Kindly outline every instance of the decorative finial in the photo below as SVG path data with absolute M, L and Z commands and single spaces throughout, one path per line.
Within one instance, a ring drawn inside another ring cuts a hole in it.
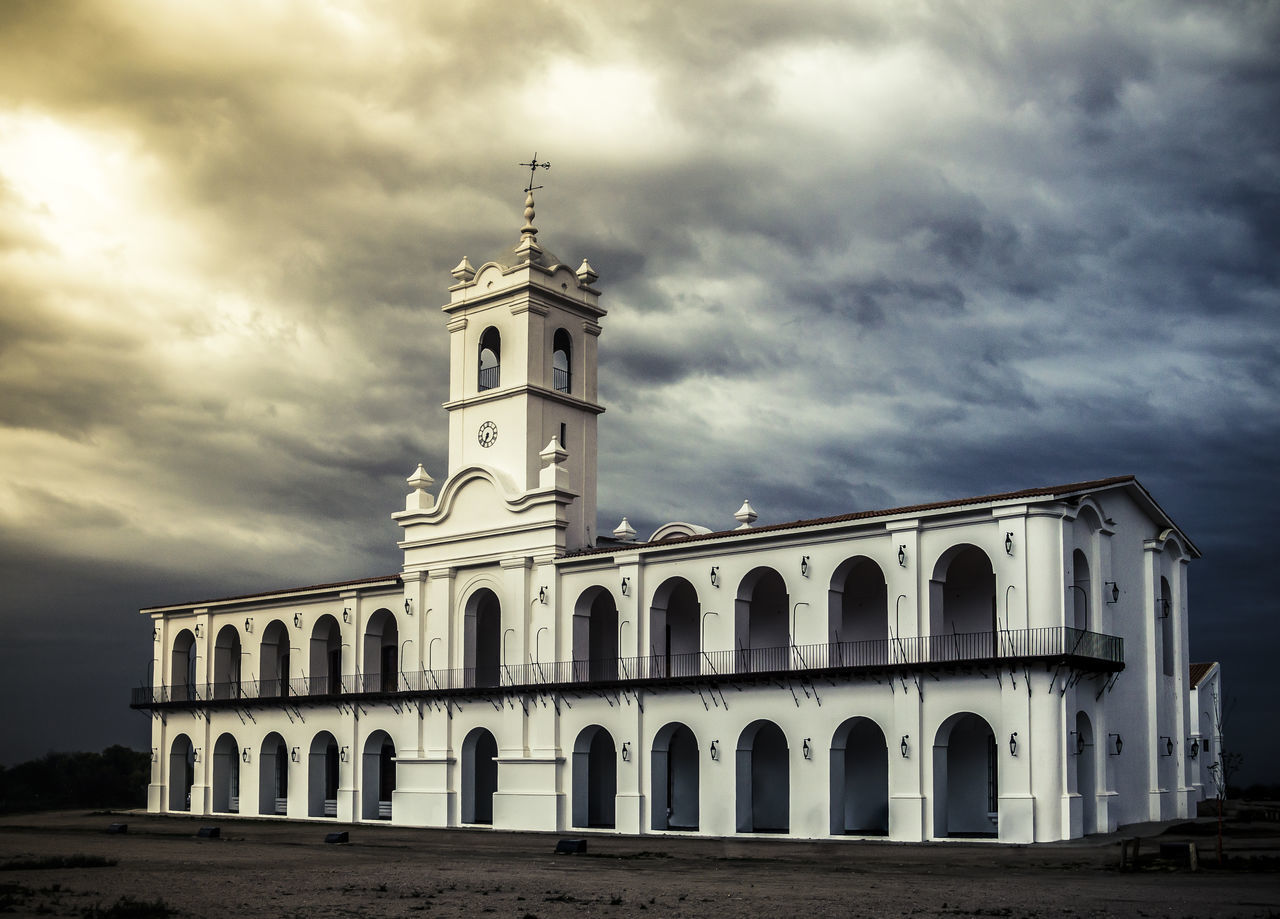
M 544 187 L 534 184 L 537 168 L 550 169 L 550 162 L 538 162 L 536 151 L 529 162 L 517 164 L 530 169 L 530 180 L 525 189 L 526 195 L 524 215 L 525 223 L 521 230 L 522 237 L 536 237 L 537 230 L 533 224 L 535 214 L 533 192 Z
M 757 518 L 758 515 L 746 499 L 734 516 L 740 523 L 739 529 L 749 529 Z
M 614 529 L 613 534 L 616 538 L 622 541 L 633 541 L 637 535 L 637 531 L 629 523 L 628 519 L 625 515 L 616 529 Z

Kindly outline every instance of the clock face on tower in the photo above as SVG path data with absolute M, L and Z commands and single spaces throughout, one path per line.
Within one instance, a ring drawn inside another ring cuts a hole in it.
M 485 421 L 480 427 L 477 435 L 479 444 L 483 447 L 490 447 L 495 443 L 498 435 L 498 430 L 496 424 L 492 421 Z

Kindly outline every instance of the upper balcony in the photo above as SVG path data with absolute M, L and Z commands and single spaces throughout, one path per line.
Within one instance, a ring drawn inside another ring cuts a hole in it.
M 533 663 L 391 673 L 226 682 L 134 688 L 131 708 L 258 706 L 355 696 L 362 698 L 423 697 L 524 692 L 571 691 L 592 688 L 660 688 L 665 685 L 713 684 L 767 681 L 787 677 L 832 677 L 895 673 L 935 673 L 950 670 L 1014 666 L 1039 662 L 1085 672 L 1113 673 L 1124 669 L 1123 638 L 1066 627 L 1045 628 L 805 645 Z

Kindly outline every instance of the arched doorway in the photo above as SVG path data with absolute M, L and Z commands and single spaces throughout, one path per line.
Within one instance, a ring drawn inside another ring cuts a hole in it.
M 259 753 L 259 815 L 287 815 L 287 804 L 289 789 L 290 754 L 281 735 L 273 731 L 263 740 Z
M 575 742 L 573 757 L 572 790 L 572 818 L 574 827 L 615 828 L 615 802 L 617 791 L 617 772 L 615 744 L 609 732 L 599 725 L 593 725 L 581 730 Z
M 662 727 L 655 736 L 651 754 L 651 778 L 652 826 L 654 830 L 697 830 L 699 826 L 699 755 L 696 737 L 686 725 L 674 721 Z
M 364 692 L 395 692 L 398 684 L 398 629 L 395 617 L 387 608 L 380 608 L 369 618 L 364 635 Z
M 749 724 L 740 735 L 736 752 L 737 832 L 772 833 L 789 833 L 789 754 L 785 733 L 772 721 L 760 720 Z
M 496 594 L 488 588 L 480 588 L 468 599 L 464 609 L 464 665 L 471 673 L 470 686 L 487 687 L 500 685 L 502 627 L 500 602 Z
M 310 641 L 310 673 L 308 681 L 308 693 L 312 695 L 327 694 L 337 694 L 341 692 L 341 680 L 342 660 L 340 627 L 334 616 L 326 614 L 316 620 L 312 629 Z
M 1076 775 L 1076 789 L 1081 799 L 1082 833 L 1087 835 L 1103 831 L 1098 825 L 1096 748 L 1091 721 L 1085 712 L 1079 711 L 1076 718 L 1075 747 L 1072 751 Z
M 653 676 L 691 676 L 701 673 L 700 605 L 696 590 L 689 581 L 681 577 L 673 577 L 663 582 L 654 594 L 650 610 L 650 652 L 654 659 Z
M 888 750 L 883 732 L 875 722 L 865 717 L 853 717 L 842 723 L 833 736 L 830 754 L 830 786 L 831 834 L 836 835 L 860 835 L 867 836 L 888 835 L 889 825 Z
M 876 562 L 864 556 L 858 556 L 845 560 L 834 572 L 828 592 L 828 629 L 833 645 L 830 663 L 837 666 L 866 666 L 887 664 L 889 625 L 886 578 Z
M 1069 625 L 1078 630 L 1090 630 L 1090 614 L 1091 580 L 1089 564 L 1085 553 L 1079 549 L 1075 549 L 1072 556 L 1072 584 L 1070 588 L 1072 615 Z
M 735 603 L 735 636 L 738 646 L 738 672 L 753 673 L 790 669 L 790 641 L 789 600 L 785 582 L 780 574 L 772 568 L 760 567 L 749 572 L 740 582 Z
M 195 766 L 195 751 L 191 740 L 186 734 L 179 734 L 172 743 L 169 761 L 169 811 L 191 811 L 191 791 L 194 784 Z
M 289 638 L 286 625 L 279 620 L 273 620 L 264 629 L 259 651 L 260 685 L 260 697 L 282 697 L 288 695 L 289 691 L 290 664 L 291 660 Z
M 584 591 L 575 605 L 573 621 L 573 655 L 575 680 L 616 680 L 618 675 L 619 640 L 617 608 L 613 596 L 606 588 L 596 586 Z
M 497 790 L 498 771 L 496 738 L 485 728 L 474 728 L 464 739 L 462 750 L 462 776 L 461 823 L 491 825 L 493 821 L 493 797 Z
M 934 661 L 969 660 L 993 656 L 995 652 L 996 608 L 996 580 L 990 559 L 982 549 L 968 544 L 961 544 L 950 549 L 938 559 L 930 585 L 930 637 L 928 647 L 929 658 Z
M 396 786 L 395 746 L 387 732 L 379 730 L 372 733 L 366 740 L 363 751 L 361 783 L 362 791 L 362 817 L 367 820 L 381 819 L 389 821 L 392 817 L 393 792 Z
M 176 701 L 188 701 L 196 699 L 197 661 L 197 649 L 194 635 L 189 629 L 183 629 L 175 637 L 172 648 L 170 674 L 170 698 Z
M 240 694 L 242 652 L 239 630 L 231 624 L 220 629 L 215 642 L 213 662 L 213 693 L 215 699 L 226 699 L 239 698 Z
M 308 759 L 308 815 L 312 817 L 337 817 L 337 795 L 339 784 L 339 754 L 337 742 L 331 733 L 323 731 L 315 735 L 311 744 Z
M 994 733 L 986 720 L 974 713 L 954 714 L 939 727 L 933 749 L 934 801 L 934 837 L 995 837 L 998 833 L 998 753 Z
M 238 745 L 234 736 L 229 733 L 223 733 L 215 743 L 212 767 L 212 811 L 223 813 L 239 813 L 241 759 Z

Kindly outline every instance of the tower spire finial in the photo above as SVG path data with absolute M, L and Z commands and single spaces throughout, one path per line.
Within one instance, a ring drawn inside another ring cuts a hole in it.
M 537 168 L 550 169 L 550 162 L 538 162 L 536 151 L 529 162 L 517 165 L 530 168 L 530 177 L 529 182 L 525 189 L 526 195 L 524 217 L 525 215 L 525 223 L 521 230 L 522 239 L 527 237 L 531 239 L 536 237 L 537 230 L 533 223 L 535 214 L 533 192 L 544 187 L 534 184 Z

